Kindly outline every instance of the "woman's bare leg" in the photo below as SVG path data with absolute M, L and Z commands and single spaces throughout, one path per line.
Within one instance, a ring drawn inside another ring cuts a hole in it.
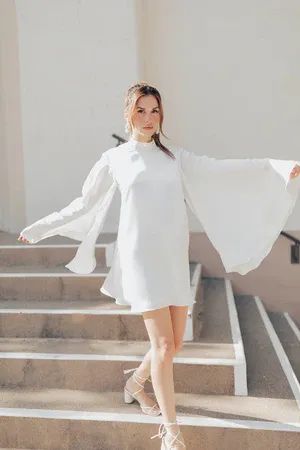
M 178 353 L 182 348 L 184 334 L 185 332 L 187 317 L 188 310 L 188 306 L 176 306 L 170 305 L 172 306 L 169 306 L 171 316 L 174 338 L 175 348 L 175 352 Z
M 186 322 L 188 307 L 184 306 L 172 306 L 165 308 L 162 308 L 169 311 L 169 315 L 167 311 L 167 315 L 169 316 L 168 320 L 171 320 L 172 329 L 173 333 L 171 333 L 174 344 L 174 352 L 173 356 L 182 349 L 182 345 L 183 337 L 186 325 Z M 152 346 L 145 355 L 143 360 L 136 372 L 140 377 L 148 378 L 151 373 L 151 364 Z M 151 406 L 156 403 L 152 398 L 148 396 L 145 392 L 141 391 L 138 395 L 138 399 L 142 401 L 147 406 Z M 127 382 L 127 386 L 129 390 L 133 390 L 139 387 L 134 380 L 132 376 Z M 173 413 L 174 413 L 175 404 L 174 393 L 174 386 L 173 388 L 173 404 L 174 402 Z M 164 422 L 172 421 L 174 420 L 164 419 Z M 145 313 L 143 315 L 145 320 L 145 315 L 150 316 Z M 153 384 L 154 392 L 156 387 Z M 161 311 L 161 309 L 154 311 Z M 172 374 L 173 372 L 173 365 L 172 367 Z
M 133 375 L 126 381 L 126 386 L 129 391 L 134 392 L 141 389 L 140 383 L 141 384 L 144 384 L 139 377 L 141 377 L 145 379 L 149 377 L 150 373 L 151 361 L 151 348 L 145 355 L 143 360 L 136 370 L 138 377 L 139 384 L 136 382 Z M 136 394 L 136 397 L 140 403 L 144 406 L 148 406 L 150 407 L 158 403 L 143 390 L 142 390 Z
M 142 377 L 149 377 L 151 372 L 151 347 L 145 355 L 143 360 L 139 366 L 136 373 Z
M 159 406 L 161 410 L 164 424 L 171 434 L 167 434 L 165 438 L 169 443 L 173 442 L 173 448 L 180 450 L 184 447 L 185 448 L 183 435 L 180 432 L 179 425 L 176 418 L 176 409 L 174 388 L 173 367 L 173 358 L 175 354 L 181 350 L 186 323 L 188 308 L 187 306 L 169 306 L 169 307 L 143 313 L 146 328 L 148 332 L 151 344 L 151 377 L 154 390 Z M 173 436 L 178 436 L 178 441 L 174 442 Z
M 175 353 L 177 353 L 181 350 L 182 346 L 184 333 L 185 331 L 188 307 L 175 306 L 171 305 L 170 307 L 169 305 L 171 317 L 174 337 L 175 349 Z M 137 370 L 137 373 L 142 377 L 146 378 L 150 376 L 151 372 L 151 347 L 145 355 L 143 360 Z
M 176 420 L 173 374 L 173 357 L 175 353 L 174 338 L 169 307 L 165 307 L 156 310 L 144 312 L 143 315 L 145 324 L 151 344 L 151 376 L 154 391 L 161 410 L 164 422 L 172 422 Z
M 173 371 L 173 358 L 176 352 L 181 350 L 186 321 L 188 306 L 171 306 L 152 311 L 148 311 L 143 313 L 146 328 L 148 332 L 151 344 L 151 375 L 154 391 L 162 413 L 163 418 L 163 422 L 175 422 L 176 416 Z

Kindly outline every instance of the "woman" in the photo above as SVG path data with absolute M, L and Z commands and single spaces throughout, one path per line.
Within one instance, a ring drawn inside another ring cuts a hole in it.
M 189 235 L 185 200 L 200 220 L 210 240 L 218 251 L 227 272 L 234 271 L 244 274 L 257 267 L 269 252 L 292 211 L 299 191 L 299 183 L 289 181 L 300 174 L 300 167 L 296 161 L 265 159 L 234 159 L 222 160 L 198 155 L 173 145 L 166 147 L 160 142 L 163 120 L 163 109 L 160 95 L 157 89 L 145 83 L 139 83 L 129 87 L 125 103 L 126 130 L 131 133 L 128 142 L 104 152 L 91 170 L 83 185 L 82 194 L 65 208 L 41 219 L 22 230 L 18 239 L 23 242 L 32 243 L 53 235 L 67 236 L 82 241 L 75 256 L 65 267 L 76 273 L 89 273 L 95 269 L 95 244 L 115 192 L 119 188 L 122 197 L 119 229 L 112 265 L 100 291 L 114 298 L 117 304 L 130 305 L 132 311 L 141 312 L 148 333 L 151 346 L 139 367 L 123 371 L 134 371 L 124 386 L 124 399 L 126 403 L 138 401 L 144 413 L 152 415 L 162 414 L 162 423 L 157 436 L 162 438 L 162 449 L 178 449 L 186 448 L 176 415 L 173 373 L 173 358 L 182 346 L 188 308 L 194 302 L 191 296 L 188 253 Z M 144 392 L 144 384 L 150 375 L 158 404 Z

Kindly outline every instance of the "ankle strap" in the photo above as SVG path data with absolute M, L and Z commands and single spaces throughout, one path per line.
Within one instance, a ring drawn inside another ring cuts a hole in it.
M 137 368 L 131 368 L 133 369 L 129 369 L 123 370 L 124 374 L 126 373 L 133 372 L 134 372 L 133 375 L 138 378 L 142 381 L 146 381 L 150 378 L 148 377 L 142 377 L 136 373 Z
M 169 425 L 178 424 L 177 420 L 176 422 L 169 422 L 161 423 L 159 427 L 159 431 L 158 434 L 151 436 L 151 440 L 152 439 L 156 437 L 158 437 L 162 438 L 165 433 L 166 435 L 167 431 L 165 427 L 165 425 Z

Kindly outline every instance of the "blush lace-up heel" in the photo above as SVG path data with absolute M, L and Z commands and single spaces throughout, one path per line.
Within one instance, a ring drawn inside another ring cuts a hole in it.
M 186 449 L 186 446 L 183 441 L 179 439 L 181 435 L 181 431 L 177 431 L 174 435 L 165 425 L 169 425 L 178 424 L 177 420 L 176 422 L 164 423 L 160 424 L 159 430 L 158 434 L 151 436 L 151 439 L 158 437 L 162 439 L 161 448 L 161 450 L 173 450 L 182 449 L 182 450 Z
M 132 403 L 136 400 L 139 403 L 142 410 L 145 414 L 153 416 L 157 416 L 162 413 L 161 412 L 159 407 L 157 403 L 152 406 L 148 406 L 142 405 L 140 401 L 136 397 L 136 395 L 144 389 L 144 384 L 148 379 L 151 383 L 151 379 L 150 377 L 144 378 L 140 376 L 136 373 L 136 368 L 131 369 L 123 370 L 124 374 L 126 373 L 133 372 L 133 378 L 136 383 L 140 386 L 140 388 L 134 392 L 130 392 L 126 386 L 124 388 L 124 400 L 126 404 Z

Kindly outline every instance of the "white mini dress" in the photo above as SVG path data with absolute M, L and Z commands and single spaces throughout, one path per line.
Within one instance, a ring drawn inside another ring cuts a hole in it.
M 20 234 L 33 243 L 54 235 L 60 235 L 81 241 L 75 256 L 66 266 L 72 272 L 83 274 L 91 273 L 96 267 L 95 250 L 96 240 L 101 232 L 107 212 L 117 189 L 121 194 L 121 204 L 119 225 L 112 265 L 99 291 L 114 298 L 117 304 L 130 306 L 132 312 L 144 312 L 172 305 L 192 305 L 194 300 L 191 294 L 189 263 L 189 231 L 186 204 L 190 207 L 202 225 L 208 237 L 220 255 L 226 272 L 237 272 L 243 275 L 257 267 L 270 251 L 293 209 L 299 193 L 300 177 L 290 180 L 288 176 L 298 161 L 265 158 L 261 159 L 228 159 L 222 160 L 194 153 L 174 145 L 165 144 L 174 155 L 174 159 L 162 151 L 154 142 L 143 143 L 131 138 L 127 143 L 106 150 L 92 168 L 83 185 L 82 194 L 61 210 L 42 218 L 22 230 Z

